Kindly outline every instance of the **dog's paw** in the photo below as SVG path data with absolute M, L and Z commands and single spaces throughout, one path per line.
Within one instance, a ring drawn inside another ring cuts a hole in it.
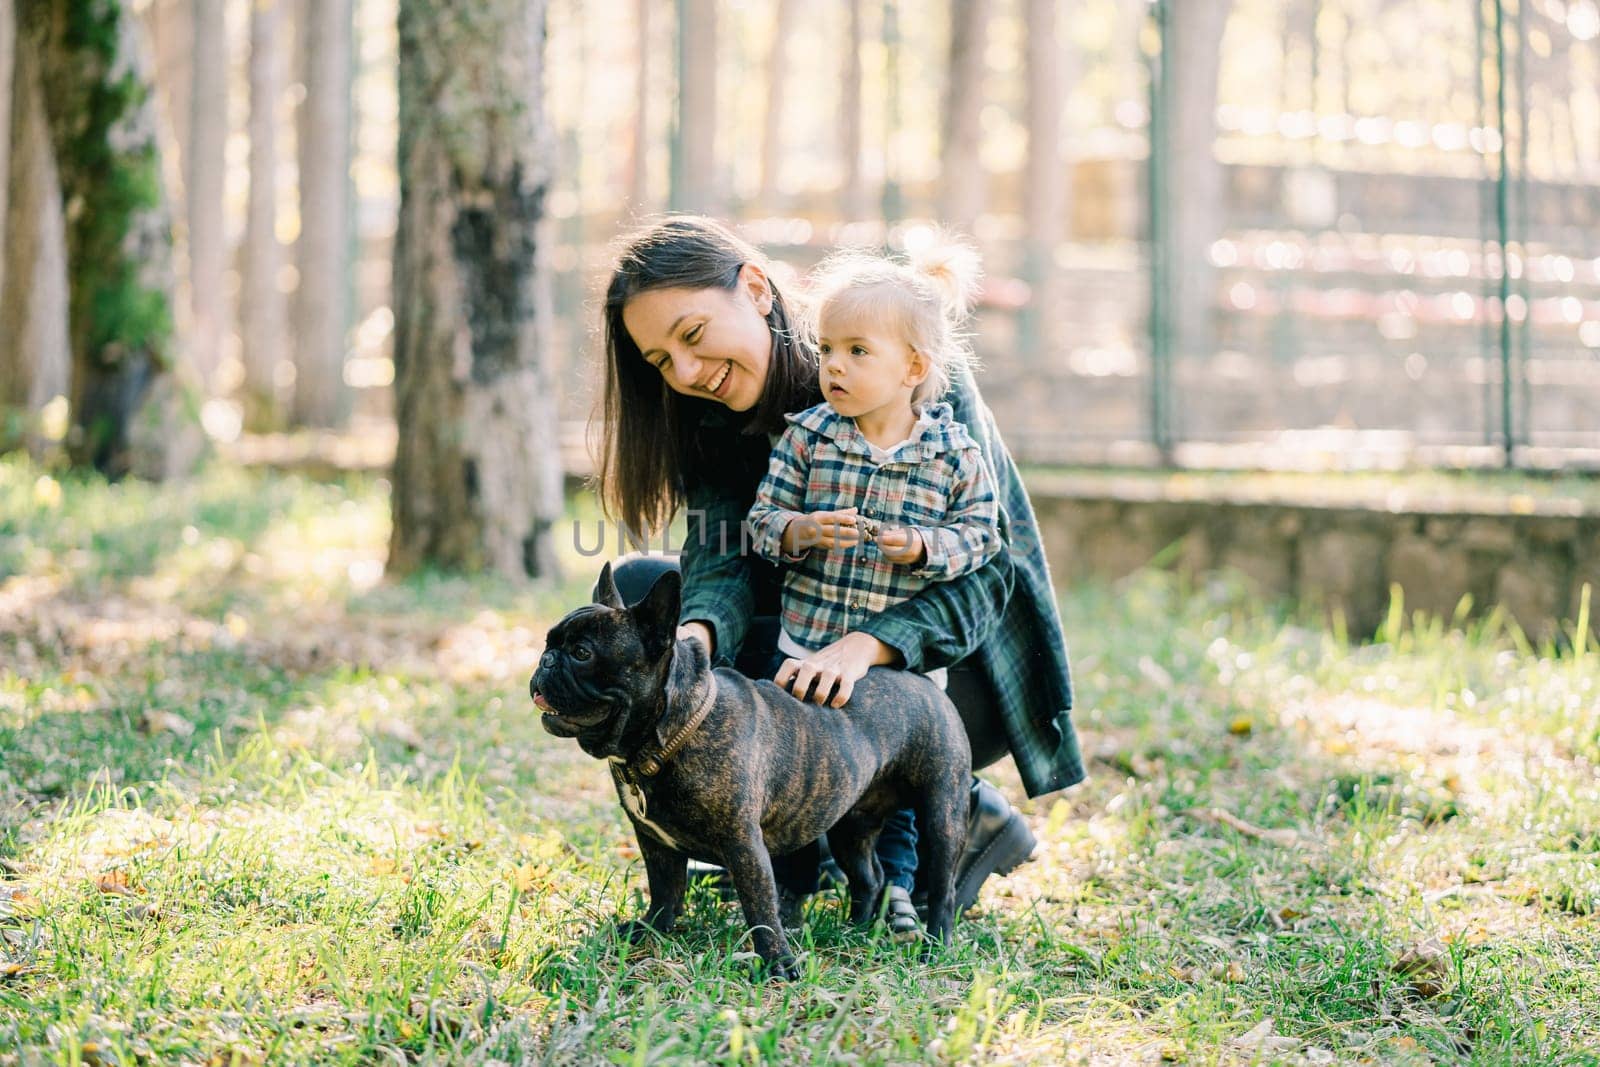
M 618 937 L 626 945 L 637 946 L 662 932 L 644 920 L 636 919 L 617 923 L 615 930 Z
M 770 979 L 780 981 L 797 981 L 801 976 L 800 966 L 794 956 L 784 953 L 765 963 L 767 975 Z

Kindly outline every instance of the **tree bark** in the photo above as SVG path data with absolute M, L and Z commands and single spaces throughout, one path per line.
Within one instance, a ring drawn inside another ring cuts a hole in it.
M 942 130 L 939 213 L 943 222 L 967 233 L 972 233 L 986 193 L 981 158 L 981 113 L 983 104 L 984 58 L 990 0 L 950 0 L 950 44 Z
M 1057 339 L 1055 303 L 1057 297 L 1055 252 L 1061 240 L 1067 205 L 1070 173 L 1064 165 L 1061 148 L 1061 128 L 1065 90 L 1065 53 L 1059 42 L 1055 0 L 1025 0 L 1026 122 L 1029 136 L 1023 188 L 1023 274 L 1033 293 L 1021 322 L 1024 344 L 1033 350 L 1029 355 L 1054 352 Z
M 343 421 L 350 400 L 342 378 L 350 300 L 349 166 L 350 162 L 353 13 L 351 0 L 318 0 L 305 6 L 305 88 L 300 143 L 301 228 L 297 248 L 299 283 L 296 305 L 296 371 L 293 406 L 295 422 L 308 426 L 335 427 Z
M 549 329 L 551 309 L 539 238 L 552 151 L 541 89 L 546 0 L 484 0 L 468 9 L 451 10 L 433 0 L 401 0 L 399 78 L 401 211 L 395 249 L 395 347 L 398 444 L 394 475 L 390 570 L 406 573 L 426 564 L 544 577 L 556 574 L 554 535 L 563 500 Z
M 287 304 L 278 282 L 284 266 L 284 251 L 277 235 L 278 109 L 285 87 L 282 41 L 285 0 L 253 0 L 251 4 L 249 78 L 249 189 L 242 265 L 240 317 L 244 371 L 243 403 L 246 424 L 255 429 L 278 429 L 284 421 L 278 398 L 278 368 L 285 355 Z
M 629 205 L 636 214 L 648 210 L 650 113 L 649 101 L 651 90 L 651 66 L 650 11 L 653 0 L 634 0 L 636 44 L 635 79 L 635 100 L 628 169 Z
M 5 265 L 4 249 L 7 223 L 8 187 L 13 79 L 15 64 L 15 25 L 13 0 L 0 0 L 0 293 L 4 293 Z
M 60 185 L 45 112 L 39 56 L 33 49 L 15 49 L 8 114 L 10 132 L 6 180 L 8 213 L 3 250 L 5 284 L 0 289 L 0 452 L 25 443 L 37 454 L 42 443 L 37 431 L 37 414 L 48 399 L 67 394 L 70 357 L 67 324 L 66 251 Z
M 775 0 L 772 34 L 767 55 L 767 87 L 761 145 L 759 203 L 765 211 L 780 210 L 780 176 L 784 135 L 783 120 L 786 84 L 788 79 L 787 61 L 788 39 L 791 34 L 796 8 L 795 0 Z
M 21 54 L 33 49 L 41 59 L 46 117 L 57 164 L 66 223 L 72 424 L 67 443 L 70 458 L 114 478 L 130 472 L 156 476 L 170 474 L 187 456 L 175 446 L 193 440 L 158 422 L 175 415 L 175 392 L 170 376 L 173 346 L 173 279 L 171 263 L 171 217 L 163 188 L 150 64 L 133 14 L 121 4 L 87 3 L 82 0 L 20 0 Z
M 678 32 L 678 82 L 677 127 L 674 140 L 672 207 L 676 210 L 714 214 L 718 208 L 716 141 L 717 113 L 717 13 L 715 0 L 676 0 L 679 9 Z
M 227 262 L 223 206 L 226 144 L 228 133 L 228 57 L 224 5 L 217 0 L 192 0 L 192 90 L 189 97 L 189 150 L 185 165 L 185 199 L 189 261 L 189 292 L 191 317 L 189 355 L 207 392 L 215 391 L 226 317 L 224 278 Z
M 1215 275 L 1208 250 L 1223 230 L 1225 202 L 1224 171 L 1215 154 L 1215 118 L 1220 50 L 1231 5 L 1231 0 L 1169 0 L 1169 36 L 1162 46 L 1170 50 L 1168 69 L 1171 84 L 1167 99 L 1170 109 L 1167 163 L 1173 284 L 1172 324 L 1175 353 L 1181 357 L 1209 357 L 1216 346 L 1212 321 Z
M 867 215 L 867 193 L 861 167 L 863 139 L 862 49 L 863 45 L 862 0 L 847 0 L 847 37 L 843 58 L 841 93 L 840 150 L 843 166 L 841 206 L 845 218 L 850 221 L 862 220 Z

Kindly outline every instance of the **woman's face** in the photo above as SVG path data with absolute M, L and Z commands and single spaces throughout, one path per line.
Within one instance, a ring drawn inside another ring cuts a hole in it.
M 755 408 L 764 390 L 771 359 L 772 337 L 765 317 L 771 309 L 772 294 L 763 271 L 753 264 L 744 264 L 732 290 L 671 288 L 648 290 L 628 299 L 621 312 L 624 325 L 645 360 L 660 372 L 669 387 L 680 394 L 711 399 L 738 413 Z

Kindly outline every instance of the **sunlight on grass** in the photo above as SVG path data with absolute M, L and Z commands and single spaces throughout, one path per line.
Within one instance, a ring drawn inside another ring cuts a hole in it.
M 814 899 L 796 936 L 806 977 L 786 987 L 755 980 L 738 910 L 697 889 L 678 932 L 630 951 L 617 944 L 610 924 L 642 906 L 643 868 L 603 766 L 539 728 L 525 691 L 548 624 L 586 597 L 594 561 L 568 549 L 569 577 L 547 588 L 435 573 L 382 580 L 388 504 L 380 481 L 337 485 L 218 468 L 185 488 L 65 481 L 41 495 L 36 471 L 7 460 L 0 471 L 0 1064 L 543 1061 L 1134 1063 L 1580 1061 L 1599 1041 L 1600 653 L 1581 640 L 1534 648 L 1499 615 L 1456 627 L 1397 608 L 1378 640 L 1352 645 L 1308 615 L 1267 610 L 1225 579 L 1190 585 L 1158 573 L 1064 596 L 1090 781 L 1065 795 L 1025 801 L 1009 764 L 989 772 L 1026 813 L 1042 843 L 1034 862 L 988 885 L 951 946 L 929 955 L 850 928 L 835 897 Z M 593 501 L 577 499 L 570 514 L 594 519 Z

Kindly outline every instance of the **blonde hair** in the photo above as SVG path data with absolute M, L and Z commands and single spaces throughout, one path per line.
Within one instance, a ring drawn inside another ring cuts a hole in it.
M 931 245 L 900 258 L 851 249 L 830 255 L 816 268 L 812 302 L 814 330 L 825 313 L 867 317 L 884 323 L 928 361 L 929 373 L 911 396 L 914 407 L 941 398 L 949 389 L 954 375 L 962 368 L 976 367 L 976 358 L 964 325 L 972 309 L 981 272 L 979 255 L 970 245 L 942 234 Z

